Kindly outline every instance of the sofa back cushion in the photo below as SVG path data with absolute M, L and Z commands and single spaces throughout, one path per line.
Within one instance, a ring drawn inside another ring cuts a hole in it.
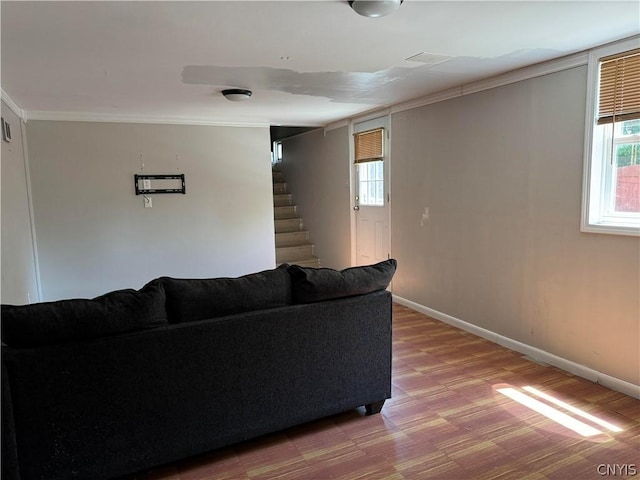
M 292 280 L 292 294 L 294 303 L 309 303 L 364 294 L 387 288 L 397 268 L 397 263 L 395 259 L 391 259 L 372 265 L 347 268 L 341 271 L 328 268 L 308 268 L 295 265 L 288 266 L 288 270 Z
M 164 277 L 160 279 L 167 295 L 166 306 L 169 323 L 181 323 L 220 317 L 250 311 L 281 307 L 291 304 L 291 281 L 285 266 L 235 278 L 183 279 Z
M 165 309 L 165 295 L 161 283 L 156 281 L 148 284 L 142 289 L 138 291 L 131 289 L 114 291 L 92 299 L 72 299 L 18 306 L 1 305 L 1 332 L 2 342 L 12 347 L 34 347 L 102 337 L 134 331 L 154 328 L 168 324 Z

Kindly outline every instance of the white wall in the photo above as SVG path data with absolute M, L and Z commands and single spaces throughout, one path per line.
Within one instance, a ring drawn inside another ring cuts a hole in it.
M 2 101 L 2 118 L 11 125 L 12 143 L 1 141 L 1 249 L 1 302 L 7 304 L 24 304 L 39 300 L 36 276 L 36 266 L 29 209 L 27 181 L 27 163 L 22 141 L 21 119 Z
M 399 113 L 392 115 L 392 254 L 400 263 L 394 282 L 395 295 L 639 386 L 640 380 L 640 240 L 636 237 L 580 233 L 586 86 L 586 66 L 557 73 Z M 430 219 L 420 224 L 425 207 L 429 207 Z
M 320 129 L 283 140 L 283 160 L 282 169 L 305 226 L 310 233 L 311 240 L 315 245 L 315 251 L 323 267 L 342 269 L 351 265 L 349 161 L 349 140 L 348 127 L 343 127 L 325 131 Z
M 27 127 L 35 219 L 42 286 L 44 300 L 74 297 L 92 297 L 114 289 L 139 287 L 157 276 L 194 277 L 235 276 L 275 267 L 275 257 L 268 127 L 250 128 L 39 121 L 29 121 Z M 144 208 L 142 196 L 135 196 L 133 175 L 141 172 L 141 154 L 145 174 L 185 173 L 187 194 L 152 195 L 153 208 Z

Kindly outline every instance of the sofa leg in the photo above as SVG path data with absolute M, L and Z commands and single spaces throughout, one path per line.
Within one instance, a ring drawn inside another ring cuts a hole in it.
M 366 415 L 371 415 L 375 414 L 380 413 L 381 410 L 385 402 L 385 400 L 381 400 L 381 401 L 370 403 L 365 405 L 366 413 Z

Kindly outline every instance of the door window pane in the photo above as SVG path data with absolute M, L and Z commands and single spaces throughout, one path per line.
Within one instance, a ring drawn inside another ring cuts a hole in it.
M 384 206 L 384 174 L 383 161 L 375 161 L 358 164 L 359 194 L 359 204 L 362 206 Z

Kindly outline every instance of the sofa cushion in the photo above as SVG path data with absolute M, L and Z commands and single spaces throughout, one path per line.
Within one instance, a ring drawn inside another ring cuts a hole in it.
M 9 346 L 20 347 L 31 347 L 56 344 L 101 337 L 157 327 L 168 324 L 165 309 L 165 294 L 162 286 L 158 281 L 147 284 L 143 289 L 138 291 L 131 289 L 114 291 L 92 299 L 72 299 L 18 306 L 1 305 L 1 330 L 2 342 Z
M 328 268 L 312 268 L 295 265 L 289 266 L 288 270 L 292 280 L 292 295 L 295 303 L 309 303 L 364 294 L 387 288 L 396 270 L 397 264 L 396 259 L 391 259 L 372 265 L 347 268 L 341 271 Z
M 166 277 L 160 279 L 165 289 L 167 298 L 166 303 L 168 318 L 170 323 L 181 323 L 220 317 L 250 311 L 281 307 L 291 304 L 291 281 L 286 269 L 287 265 L 274 269 L 251 274 L 235 278 L 181 279 Z

